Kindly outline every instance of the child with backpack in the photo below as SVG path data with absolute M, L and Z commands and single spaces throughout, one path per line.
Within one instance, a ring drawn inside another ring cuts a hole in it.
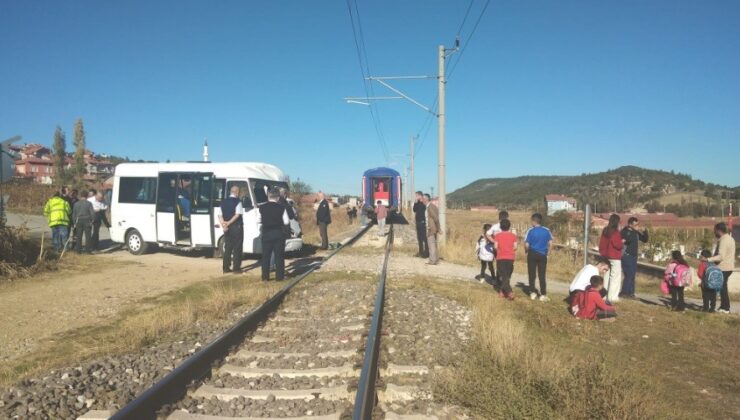
M 485 283 L 485 277 L 486 267 L 490 271 L 492 278 L 495 278 L 495 272 L 493 267 L 494 255 L 494 247 L 492 242 L 488 238 L 486 232 L 491 228 L 491 224 L 483 224 L 483 234 L 478 239 L 476 247 L 476 254 L 481 264 L 480 275 L 474 277 L 482 283 Z
M 703 311 L 711 313 L 715 312 L 716 300 L 717 293 L 721 291 L 724 280 L 722 271 L 717 265 L 707 261 L 706 259 L 712 256 L 711 252 L 705 249 L 701 251 L 701 261 L 697 270 L 697 275 L 700 280 L 701 292 L 702 290 Z
M 613 321 L 617 315 L 614 307 L 606 303 L 601 296 L 601 290 L 603 289 L 604 279 L 598 275 L 593 275 L 589 280 L 590 285 L 584 290 L 578 291 L 572 300 L 571 305 L 571 311 L 576 318 L 592 320 L 608 320 Z
M 676 311 L 684 311 L 685 307 L 684 296 L 684 287 L 692 285 L 693 277 L 690 266 L 686 261 L 680 251 L 676 250 L 671 253 L 672 258 L 670 262 L 667 266 L 664 273 L 664 280 L 667 284 L 671 295 L 671 310 Z

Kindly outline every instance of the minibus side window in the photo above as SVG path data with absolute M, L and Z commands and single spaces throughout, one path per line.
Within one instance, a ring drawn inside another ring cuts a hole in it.
M 225 179 L 215 179 L 214 182 L 213 208 L 220 207 L 223 200 L 227 196 L 226 183 Z
M 213 177 L 212 175 L 201 175 L 199 174 L 192 177 L 193 199 L 191 210 L 191 214 L 209 214 L 211 209 L 211 200 Z
M 157 178 L 127 177 L 121 177 L 119 181 L 118 198 L 118 203 L 149 204 L 155 204 L 156 188 Z
M 248 211 L 254 208 L 250 195 L 249 188 L 249 184 L 245 181 L 228 181 L 227 184 L 226 195 L 230 194 L 231 187 L 235 185 L 239 187 L 240 191 L 240 197 L 244 211 Z

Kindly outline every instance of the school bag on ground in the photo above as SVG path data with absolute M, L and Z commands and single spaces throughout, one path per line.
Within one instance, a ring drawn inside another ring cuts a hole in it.
M 704 274 L 704 283 L 707 288 L 714 290 L 718 292 L 722 290 L 723 285 L 724 281 L 724 277 L 722 272 L 720 268 L 716 265 L 712 264 L 708 264 L 706 270 Z

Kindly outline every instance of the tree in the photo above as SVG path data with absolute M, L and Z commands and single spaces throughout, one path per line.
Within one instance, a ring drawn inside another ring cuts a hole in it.
M 53 162 L 55 170 L 55 182 L 61 185 L 66 183 L 67 179 L 67 172 L 65 168 L 66 148 L 66 137 L 60 126 L 57 126 L 54 133 L 53 154 Z
M 311 194 L 313 191 L 311 186 L 307 183 L 300 180 L 300 178 L 298 178 L 290 183 L 290 190 L 292 195 L 298 200 L 305 195 Z
M 74 145 L 75 147 L 73 172 L 76 182 L 80 183 L 84 179 L 85 171 L 85 162 L 84 158 L 86 147 L 85 133 L 82 119 L 80 118 L 75 122 Z

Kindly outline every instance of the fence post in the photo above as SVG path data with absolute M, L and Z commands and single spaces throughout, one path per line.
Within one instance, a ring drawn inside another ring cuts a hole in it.
M 584 266 L 588 264 L 589 239 L 590 234 L 591 216 L 591 211 L 590 206 L 588 203 L 585 207 L 584 218 L 584 239 L 583 243 L 584 251 L 583 249 Z

